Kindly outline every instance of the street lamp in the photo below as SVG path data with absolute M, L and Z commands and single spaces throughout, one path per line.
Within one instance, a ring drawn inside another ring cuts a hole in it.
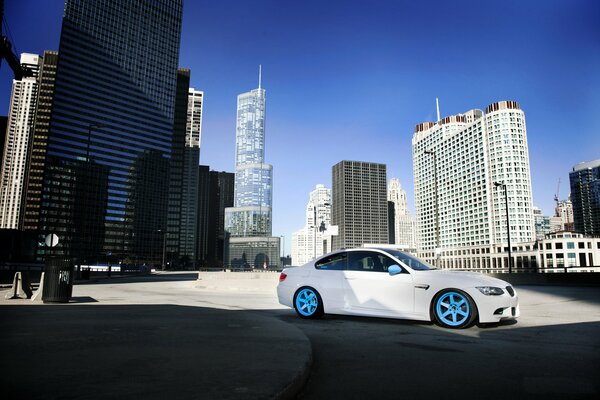
M 106 126 L 106 125 L 99 123 L 92 123 L 88 124 L 87 138 L 86 149 L 86 161 L 89 161 L 89 157 L 91 138 L 91 134 L 94 129 L 107 127 Z
M 157 231 L 162 233 L 163 237 L 162 259 L 161 269 L 164 271 L 165 269 L 165 261 L 166 243 L 166 231 L 164 230 L 158 229 Z
M 314 216 L 313 224 L 314 232 L 314 247 L 313 251 L 314 255 L 313 259 L 317 257 L 317 251 L 316 247 L 317 241 L 317 232 L 321 232 L 325 231 L 324 221 L 323 223 L 319 225 L 317 223 L 317 208 L 316 203 L 313 208 Z M 326 202 L 322 204 L 324 207 L 332 205 L 331 204 Z
M 509 215 L 508 206 L 507 185 L 503 182 L 501 183 L 497 182 L 493 182 L 496 187 L 503 187 L 504 191 L 505 198 L 506 220 L 507 237 L 508 245 L 508 258 L 509 274 L 512 273 L 512 263 L 513 265 L 511 253 L 510 230 Z
M 282 254 L 282 266 L 285 266 L 285 235 L 283 235 L 279 236 L 283 239 Z
M 434 182 L 435 198 L 436 220 L 436 247 L 435 251 L 436 255 L 435 260 L 435 266 L 439 268 L 438 261 L 439 254 L 440 248 L 440 234 L 439 211 L 438 189 L 437 166 L 437 158 L 436 153 L 432 150 L 425 150 L 424 154 L 432 155 L 434 164 Z

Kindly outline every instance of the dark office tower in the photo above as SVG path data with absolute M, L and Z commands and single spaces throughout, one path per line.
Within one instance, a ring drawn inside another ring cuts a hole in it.
M 40 213 L 40 234 L 56 233 L 61 241 L 52 254 L 86 258 L 87 262 L 116 261 L 127 258 L 142 263 L 161 264 L 168 209 L 169 175 L 168 166 L 171 155 L 182 13 L 182 0 L 139 1 L 135 0 L 67 0 L 65 4 L 53 103 L 47 147 L 46 171 L 44 175 Z M 85 177 L 105 175 L 100 181 L 100 188 L 92 188 L 93 184 L 79 184 L 83 170 L 90 172 Z M 79 235 L 88 235 L 90 244 L 84 251 L 75 248 Z M 70 184 L 77 184 L 77 188 L 88 193 L 78 194 L 63 189 Z M 105 190 L 104 195 L 98 197 L 98 190 Z M 70 215 L 82 215 L 79 220 Z
M 180 255 L 181 223 L 182 215 L 182 196 L 184 189 L 184 159 L 187 118 L 188 96 L 190 77 L 190 73 L 189 69 L 180 69 L 178 71 L 174 125 L 173 130 L 168 199 L 167 236 L 162 238 L 166 258 L 165 263 L 169 261 L 177 262 Z
M 8 117 L 6 116 L 0 116 L 0 165 L 1 165 L 3 161 L 3 157 L 5 141 L 6 137 L 7 127 L 7 123 Z
M 225 208 L 233 206 L 234 200 L 234 184 L 235 174 L 233 173 L 210 171 L 208 166 L 199 166 L 198 229 L 198 260 L 200 267 L 223 267 L 224 235 L 224 222 Z
M 365 244 L 385 244 L 389 243 L 388 230 L 388 210 L 386 165 L 382 164 L 356 161 L 342 161 L 332 167 L 332 225 L 337 225 L 340 233 L 333 238 L 333 249 L 359 247 Z
M 571 191 L 571 200 L 573 208 L 573 212 L 575 231 L 586 235 L 595 236 L 600 235 L 600 159 L 593 161 L 577 164 L 569 174 Z
M 394 202 L 390 201 L 387 202 L 388 206 L 388 240 L 390 244 L 395 244 L 397 243 L 395 235 L 396 216 L 395 215 L 395 206 Z
M 24 197 L 25 202 L 23 207 L 24 213 L 22 220 L 21 229 L 35 231 L 39 228 L 40 207 L 42 200 L 42 187 L 46 160 L 47 146 L 52 104 L 54 95 L 56 72 L 58 60 L 58 52 L 54 51 L 45 51 L 40 71 L 39 80 L 39 84 L 38 99 L 33 134 L 30 145 L 27 176 L 25 180 Z

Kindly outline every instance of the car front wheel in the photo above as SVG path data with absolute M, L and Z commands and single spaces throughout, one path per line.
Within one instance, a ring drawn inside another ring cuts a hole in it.
M 315 289 L 309 287 L 299 288 L 294 297 L 294 307 L 298 315 L 302 318 L 308 319 L 321 317 L 323 314 L 323 306 L 321 298 L 319 294 Z
M 439 293 L 435 298 L 432 305 L 433 309 L 433 314 L 436 322 L 440 325 L 447 328 L 465 328 L 469 326 L 474 322 L 477 315 L 477 310 L 475 305 L 471 298 L 465 293 L 456 289 L 450 289 Z

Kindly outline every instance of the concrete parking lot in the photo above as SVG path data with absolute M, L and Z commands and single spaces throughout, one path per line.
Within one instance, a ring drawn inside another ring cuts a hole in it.
M 523 315 L 517 322 L 491 326 L 474 326 L 465 330 L 447 330 L 428 323 L 381 319 L 327 316 L 317 321 L 302 320 L 291 310 L 278 304 L 275 292 L 277 274 L 265 275 L 260 279 L 198 278 L 196 273 L 173 273 L 134 278 L 105 280 L 75 285 L 71 304 L 58 306 L 42 305 L 23 300 L 1 300 L 3 354 L 10 354 L 15 367 L 2 377 L 2 387 L 13 384 L 15 379 L 23 386 L 39 387 L 40 376 L 29 372 L 49 333 L 41 326 L 50 318 L 69 318 L 68 312 L 82 313 L 75 320 L 72 313 L 68 325 L 74 334 L 81 328 L 91 337 L 100 326 L 107 335 L 94 354 L 98 358 L 103 352 L 124 349 L 118 345 L 120 334 L 129 343 L 148 338 L 148 347 L 157 350 L 153 357 L 136 359 L 134 352 L 124 352 L 110 360 L 130 368 L 129 373 L 81 374 L 75 377 L 60 373 L 61 382 L 76 382 L 79 392 L 113 385 L 117 378 L 122 392 L 133 397 L 162 398 L 166 392 L 177 398 L 271 398 L 291 383 L 303 383 L 284 394 L 305 399 L 336 398 L 352 399 L 377 398 L 472 398 L 593 399 L 600 393 L 600 287 L 517 286 Z M 176 379 L 190 371 L 198 376 L 203 354 L 197 350 L 207 342 L 220 350 L 213 353 L 203 374 L 227 378 L 210 380 Z M 231 379 L 237 375 L 230 365 L 218 359 L 221 350 L 224 358 L 237 356 L 252 372 L 251 379 L 233 385 Z M 35 326 L 35 313 L 40 313 L 40 329 L 29 333 L 19 328 Z M 88 365 L 101 362 L 110 370 L 110 363 L 104 358 L 97 360 L 89 358 Z M 233 316 L 245 319 L 238 327 L 230 327 Z M 86 392 L 86 397 L 73 393 L 73 398 L 103 398 Z M 227 335 L 218 338 L 214 328 L 226 329 Z M 143 385 L 127 384 L 128 379 L 142 380 Z M 156 366 L 136 373 L 141 364 Z M 37 398 L 55 398 L 62 397 L 47 393 Z M 18 350 L 5 348 L 8 343 L 22 347 Z M 296 359 L 296 364 L 286 367 L 285 360 Z M 306 366 L 308 379 L 297 370 Z M 103 325 L 103 320 L 111 320 L 111 316 L 117 316 L 116 321 Z M 244 331 L 252 334 L 252 340 L 245 341 Z M 183 342 L 181 348 L 171 345 L 173 341 Z M 227 352 L 228 339 L 234 350 Z M 173 385 L 165 384 L 166 377 L 173 381 Z M 267 345 L 260 348 L 260 337 Z M 213 324 L 199 323 L 204 318 Z M 174 350 L 179 357 L 170 357 Z

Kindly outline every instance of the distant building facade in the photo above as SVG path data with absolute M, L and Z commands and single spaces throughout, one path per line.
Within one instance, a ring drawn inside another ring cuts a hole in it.
M 392 178 L 389 183 L 388 188 L 388 201 L 392 203 L 393 207 L 393 223 L 390 227 L 390 233 L 393 229 L 393 242 L 390 237 L 390 244 L 394 244 L 407 249 L 413 249 L 416 247 L 415 240 L 415 226 L 414 221 L 408 210 L 406 191 L 402 189 L 400 182 L 397 178 Z
M 507 188 L 511 244 L 530 242 L 535 239 L 535 227 L 533 214 L 532 195 L 525 116 L 519 105 L 513 101 L 502 101 L 488 105 L 485 111 L 472 110 L 465 113 L 444 118 L 437 122 L 427 122 L 416 125 L 413 137 L 413 169 L 415 185 L 415 197 L 417 244 L 420 256 L 433 263 L 449 251 L 458 251 L 464 248 L 505 244 L 508 240 L 504 187 L 495 184 L 505 184 Z
M 6 135 L 2 160 L 0 179 L 0 229 L 19 229 L 23 212 L 22 207 L 29 155 L 28 151 L 33 133 L 38 97 L 39 82 L 38 75 L 43 58 L 35 54 L 23 53 L 20 58 L 20 64 L 33 72 L 33 76 L 26 77 L 21 80 L 13 80 Z
M 573 210 L 574 224 L 575 231 L 587 235 L 600 235 L 600 159 L 593 161 L 577 164 L 569 174 L 571 190 L 571 198 Z
M 333 238 L 333 249 L 360 247 L 367 243 L 375 243 L 388 244 L 389 240 L 388 233 L 387 170 L 386 164 L 344 160 L 333 166 L 332 171 L 332 225 L 338 226 L 338 235 Z
M 225 209 L 225 232 L 227 244 L 224 257 L 225 265 L 235 268 L 277 268 L 280 263 L 280 237 L 272 237 L 272 165 L 265 163 L 265 132 L 266 92 L 261 86 L 259 76 L 259 88 L 240 94 L 237 99 L 237 108 L 234 207 Z
M 315 189 L 309 195 L 309 200 L 306 207 L 305 222 L 305 226 L 292 234 L 292 247 L 291 251 L 292 263 L 295 265 L 302 265 L 313 259 L 322 255 L 326 252 L 323 245 L 324 240 L 330 231 L 331 221 L 331 208 L 332 204 L 331 193 L 331 189 L 327 188 L 323 184 L 318 184 Z

